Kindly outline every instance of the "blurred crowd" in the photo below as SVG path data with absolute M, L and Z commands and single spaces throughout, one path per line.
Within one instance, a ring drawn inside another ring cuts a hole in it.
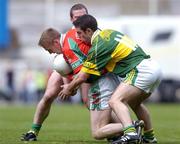
M 29 66 L 28 68 L 22 61 L 21 64 L 17 62 L 7 62 L 1 67 L 5 67 L 1 70 L 0 84 L 1 82 L 0 94 L 0 98 L 5 100 L 12 101 L 19 101 L 27 103 L 31 103 L 39 101 L 39 100 L 43 94 L 46 86 L 47 80 L 51 72 L 51 70 L 47 70 L 39 68 L 40 69 L 34 69 L 31 67 Z
M 51 67 L 47 68 L 43 66 L 35 67 L 32 66 L 27 64 L 27 62 L 20 60 L 19 61 L 15 60 L 11 61 L 12 60 L 6 60 L 1 64 L 0 73 L 1 73 L 0 78 L 0 101 L 3 101 L 19 103 L 32 104 L 39 102 L 45 91 L 46 85 L 49 77 L 52 72 L 52 68 Z M 79 103 L 81 103 L 81 99 L 79 93 L 79 91 L 76 96 L 72 97 L 71 98 L 71 99 L 66 100 L 66 102 Z M 58 99 L 56 103 L 61 103 Z

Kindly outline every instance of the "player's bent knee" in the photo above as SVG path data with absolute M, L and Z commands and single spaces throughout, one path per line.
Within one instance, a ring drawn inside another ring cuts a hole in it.
M 97 140 L 102 140 L 103 138 L 97 133 L 99 132 L 92 132 L 92 137 Z
M 110 107 L 115 107 L 117 105 L 117 101 L 114 99 L 110 99 L 108 103 Z
M 109 100 L 109 102 L 108 103 L 111 108 L 113 108 L 115 104 L 113 100 Z
M 111 108 L 114 108 L 121 103 L 126 103 L 126 99 L 122 98 L 117 98 L 119 99 L 110 99 L 108 103 Z

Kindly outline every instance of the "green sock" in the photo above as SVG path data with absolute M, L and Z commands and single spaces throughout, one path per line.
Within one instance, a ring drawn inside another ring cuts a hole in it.
M 124 128 L 123 130 L 125 134 L 132 132 L 136 132 L 136 130 L 134 126 L 132 125 L 129 126 Z
M 35 132 L 35 133 L 37 136 L 40 130 L 42 125 L 40 124 L 32 124 L 31 129 L 31 130 Z
M 153 139 L 154 137 L 154 130 L 152 129 L 149 130 L 144 132 L 144 137 L 148 139 Z

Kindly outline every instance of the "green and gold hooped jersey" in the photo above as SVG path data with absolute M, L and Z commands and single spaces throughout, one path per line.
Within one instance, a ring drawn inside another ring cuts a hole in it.
M 129 38 L 125 35 L 117 31 L 113 30 L 105 29 L 107 30 L 101 30 L 103 31 L 98 30 L 94 33 L 91 41 L 92 45 L 91 49 L 89 51 L 87 59 L 83 65 L 82 69 L 80 69 L 84 72 L 94 75 L 98 76 L 102 75 L 102 72 L 105 68 L 108 72 L 112 72 L 116 74 L 121 76 L 125 76 L 129 71 L 139 64 L 142 60 L 150 57 L 151 56 L 145 54 L 143 50 L 135 43 Z

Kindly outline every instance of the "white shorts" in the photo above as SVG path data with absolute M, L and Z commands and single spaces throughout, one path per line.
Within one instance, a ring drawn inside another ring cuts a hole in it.
M 101 110 L 108 109 L 110 108 L 108 102 L 112 95 L 115 90 L 120 83 L 120 81 L 119 77 L 114 74 L 110 73 L 107 73 L 107 74 L 98 79 L 96 82 L 91 85 L 89 92 L 90 110 Z
M 160 83 L 162 74 L 160 69 L 157 63 L 151 59 L 144 59 L 143 61 L 128 73 L 125 78 L 121 79 L 124 82 L 132 85 L 139 88 L 147 93 L 151 93 L 153 92 L 155 88 L 157 88 Z

